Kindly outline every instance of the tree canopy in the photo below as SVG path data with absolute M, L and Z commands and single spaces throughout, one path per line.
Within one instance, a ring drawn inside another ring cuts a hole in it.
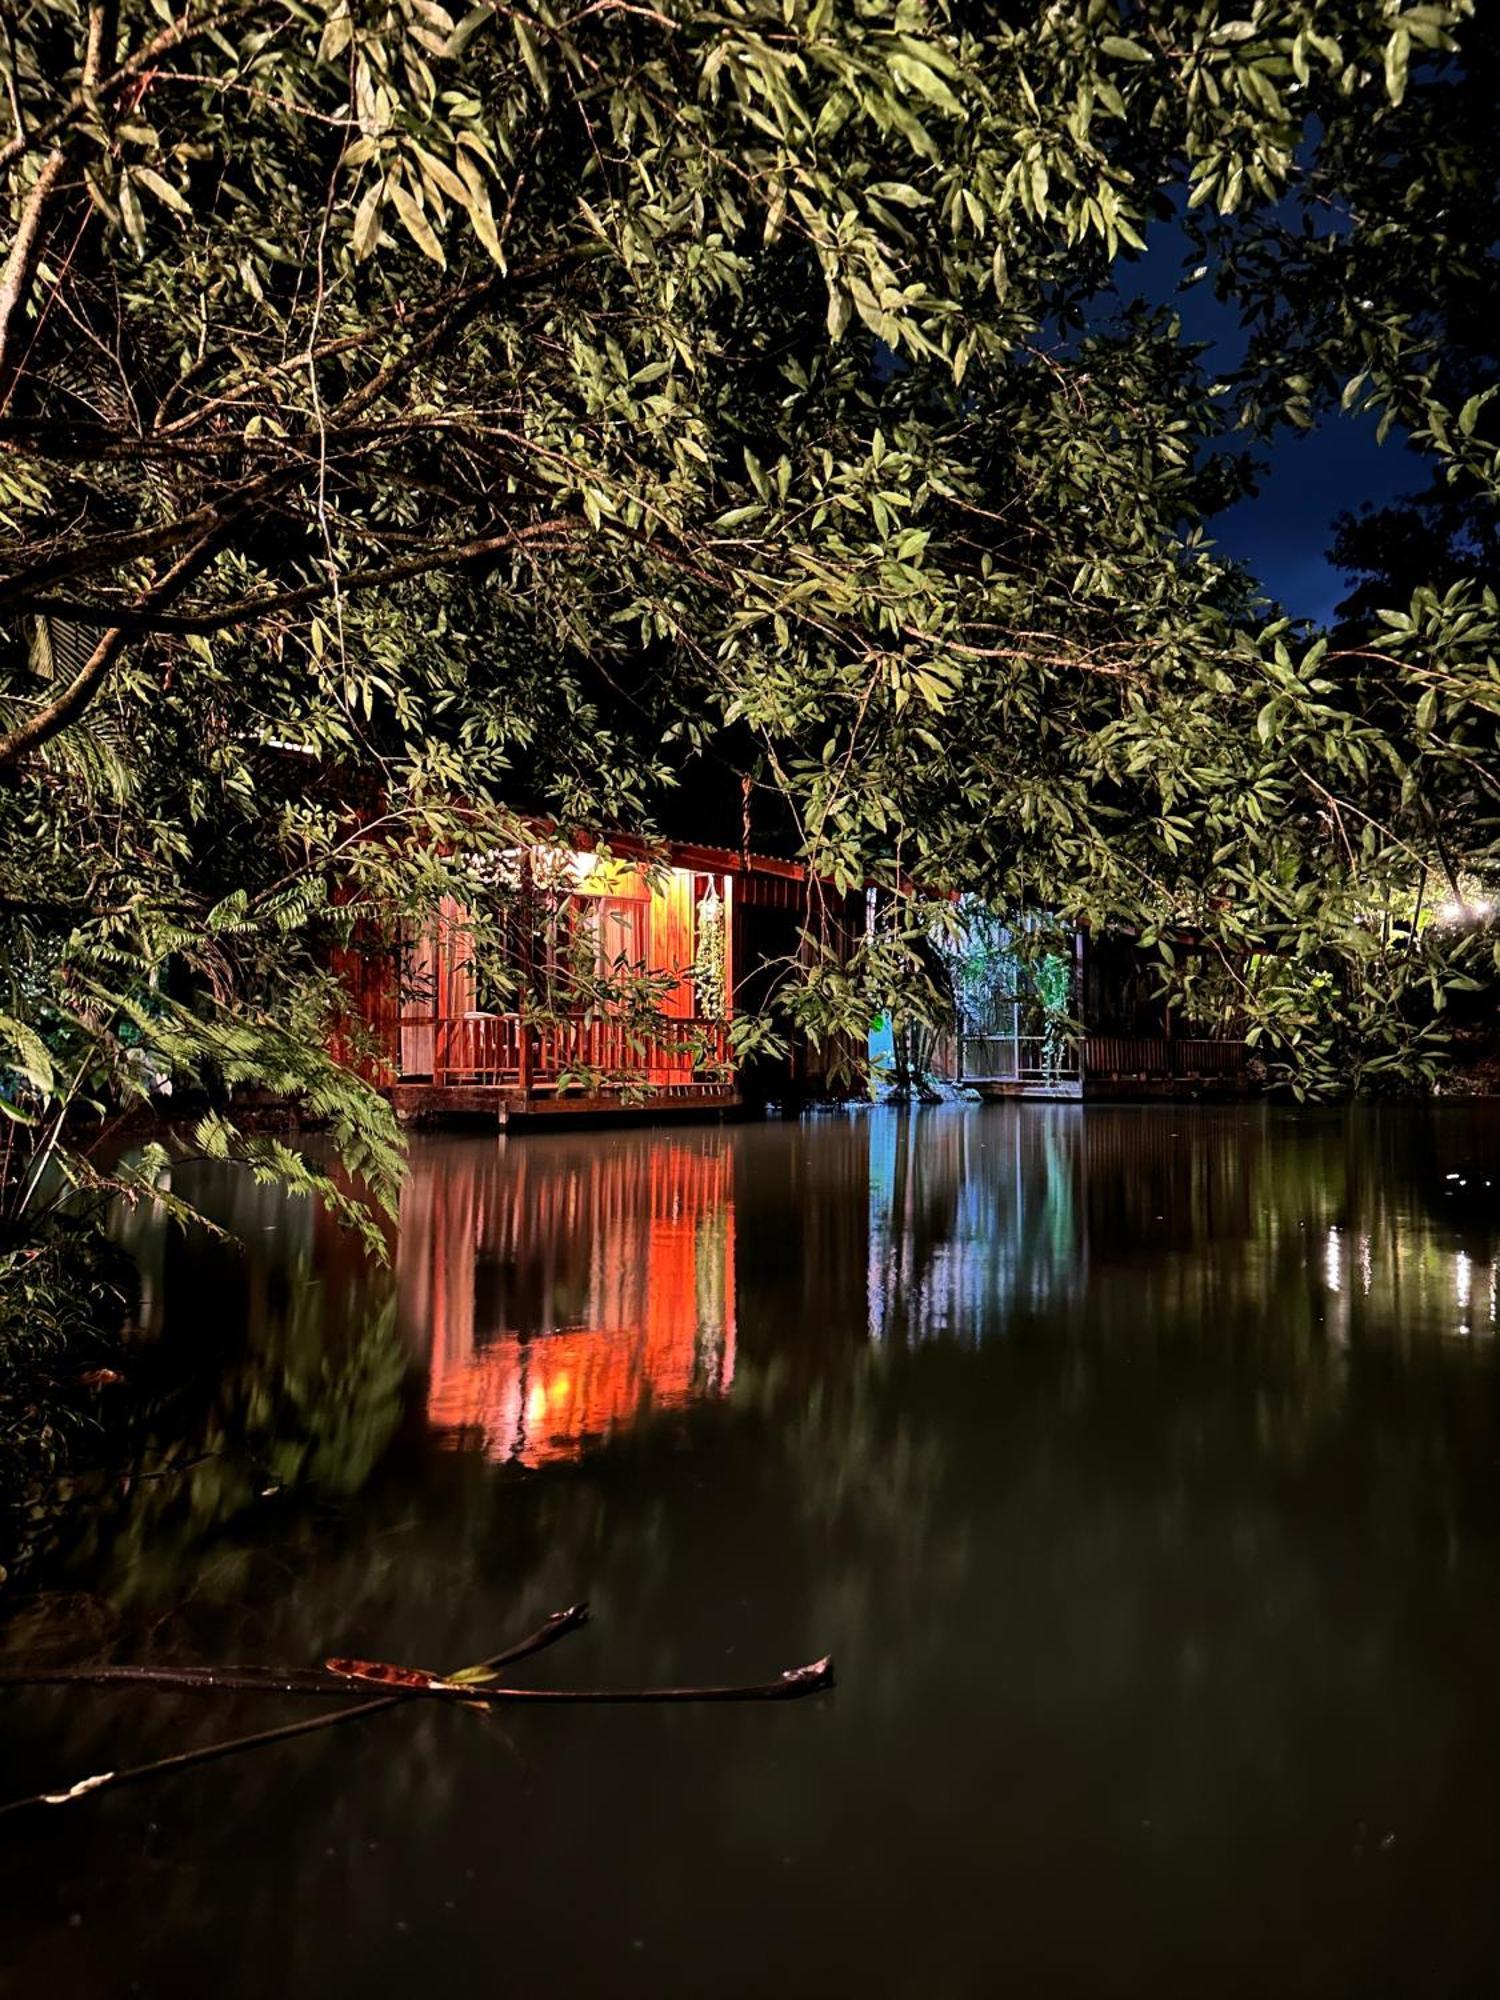
M 377 906 L 388 918 L 431 898 L 524 812 L 592 828 L 662 826 L 677 797 L 751 788 L 836 882 L 965 893 L 1161 938 L 1188 922 L 1223 947 L 1221 970 L 1274 1071 L 1304 1089 L 1428 1074 L 1447 993 L 1489 972 L 1475 926 L 1430 924 L 1435 901 L 1462 906 L 1494 858 L 1497 611 L 1491 578 L 1444 570 L 1335 643 L 1286 619 L 1211 535 L 1212 516 L 1246 489 L 1243 440 L 1318 422 L 1342 401 L 1412 435 L 1448 493 L 1494 497 L 1500 451 L 1493 365 L 1465 316 L 1494 235 L 1494 141 L 1478 106 L 1493 39 L 1468 0 L 1051 0 L 538 0 L 453 14 L 435 0 L 29 0 L 0 39 L 8 244 L 0 277 L 0 920 L 6 931 L 12 1110 L 33 1118 L 67 1075 L 104 1103 L 165 1074 L 216 1082 L 222 1103 L 203 1140 L 291 1173 L 283 1148 L 236 1132 L 229 1086 L 251 1080 L 310 1097 L 376 1181 L 395 1169 L 382 1111 L 318 1052 L 335 1006 L 325 946 Z M 1239 302 L 1251 335 L 1243 367 L 1212 379 L 1171 305 L 1124 304 L 1116 280 L 1155 233 L 1184 243 L 1184 276 Z M 801 1018 L 844 1029 L 921 962 L 912 905 L 898 897 L 851 967 L 810 969 Z

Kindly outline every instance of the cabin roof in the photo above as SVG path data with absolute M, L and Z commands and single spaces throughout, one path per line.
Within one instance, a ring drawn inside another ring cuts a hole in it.
M 588 852 L 601 845 L 614 854 L 633 859 L 665 861 L 668 865 L 705 873 L 758 873 L 799 881 L 807 878 L 808 870 L 804 864 L 771 855 L 673 839 L 657 839 L 613 831 L 606 834 L 575 832 L 565 836 L 578 851 Z

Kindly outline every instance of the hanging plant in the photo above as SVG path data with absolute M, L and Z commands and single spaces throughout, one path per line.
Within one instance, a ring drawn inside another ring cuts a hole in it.
M 699 1015 L 712 1020 L 722 1020 L 728 1017 L 727 970 L 725 908 L 711 876 L 696 909 L 696 959 L 691 973 Z

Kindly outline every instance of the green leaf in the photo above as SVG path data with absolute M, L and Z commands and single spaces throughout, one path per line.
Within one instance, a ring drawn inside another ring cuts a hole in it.
M 964 106 L 938 72 L 925 60 L 902 50 L 892 50 L 887 58 L 891 70 L 927 100 L 955 118 L 964 117 Z
M 1487 404 L 1497 392 L 1493 388 L 1475 394 L 1467 399 L 1459 413 L 1458 424 L 1461 434 L 1472 437 L 1480 415 Z
M 535 35 L 526 21 L 518 14 L 513 14 L 512 22 L 518 45 L 527 68 L 543 101 L 547 101 L 550 95 L 550 82 Z
M 446 256 L 438 239 L 420 206 L 407 190 L 398 182 L 388 183 L 391 200 L 409 236 L 423 254 L 441 267 L 446 268 Z
M 469 43 L 481 28 L 494 21 L 496 17 L 496 8 L 486 0 L 482 0 L 482 4 L 474 6 L 457 24 L 448 40 L 445 52 L 449 58 L 457 58 L 463 54 Z
M 378 177 L 368 188 L 357 209 L 351 233 L 351 243 L 356 259 L 362 260 L 369 255 L 379 237 L 381 220 L 382 200 L 386 190 L 386 183 Z
M 21 1075 L 38 1090 L 50 1094 L 55 1086 L 55 1076 L 50 1054 L 40 1035 L 28 1023 L 6 1015 L 0 1015 L 0 1040 L 8 1044 L 13 1053 L 5 1065 Z
M 420 144 L 411 141 L 409 149 L 417 161 L 422 175 L 432 189 L 445 195 L 465 208 L 469 208 L 471 197 L 469 187 L 452 168 Z
M 132 182 L 132 175 L 128 170 L 121 174 L 119 182 L 119 203 L 121 219 L 127 234 L 138 250 L 144 249 L 145 239 L 145 224 Z
M 156 195 L 158 199 L 175 212 L 184 216 L 191 216 L 193 211 L 190 204 L 173 184 L 150 167 L 136 166 L 131 170 L 133 179 Z
M 1411 42 L 1408 31 L 1399 24 L 1391 34 L 1385 46 L 1384 63 L 1386 90 L 1392 105 L 1400 105 L 1407 89 Z
M 1108 35 L 1102 37 L 1099 46 L 1104 54 L 1118 60 L 1133 62 L 1146 62 L 1151 60 L 1151 52 L 1136 41 L 1127 37 Z

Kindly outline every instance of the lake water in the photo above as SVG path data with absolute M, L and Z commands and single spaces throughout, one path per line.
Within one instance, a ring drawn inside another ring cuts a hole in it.
M 1479 1995 L 1500 1974 L 1500 1106 L 1292 1113 L 1253 1108 L 1019 1106 L 638 1131 L 418 1140 L 391 1268 L 373 1268 L 310 1209 L 211 1171 L 180 1183 L 239 1233 L 244 1250 L 128 1223 L 144 1286 L 127 1366 L 142 1418 L 131 1479 L 112 1481 L 0 1637 L 5 1659 L 316 1662 L 334 1653 L 452 1668 L 582 1598 L 590 1626 L 515 1673 L 554 1684 L 756 1680 L 832 1651 L 837 1691 L 786 1706 L 457 1712 L 424 1705 L 76 1805 L 0 1820 L 0 1994 L 418 2000 L 418 1996 L 1118 1996 Z M 0 1794 L 14 1796 L 307 1712 L 287 1699 L 84 1689 L 7 1692 L 0 1701 Z

